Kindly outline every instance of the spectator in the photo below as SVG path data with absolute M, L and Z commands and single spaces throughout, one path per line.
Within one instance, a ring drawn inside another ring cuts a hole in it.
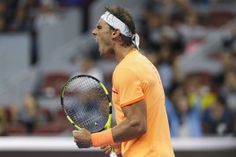
M 221 91 L 221 95 L 225 98 L 229 108 L 235 113 L 236 113 L 236 102 L 235 104 L 236 100 L 236 72 L 234 71 L 230 71 L 226 73 L 225 73 L 223 86 L 222 87 Z
M 174 77 L 173 74 L 172 60 L 171 56 L 171 52 L 170 48 L 166 46 L 167 47 L 162 47 L 159 55 L 160 57 L 158 58 L 160 58 L 158 62 L 157 61 L 156 66 L 159 71 L 160 75 L 163 85 L 164 88 L 166 93 L 169 93 L 170 88 L 172 87 L 173 77 Z
M 33 18 L 34 20 L 37 5 L 38 5 L 36 0 L 21 0 L 23 1 L 19 1 L 18 6 L 16 10 L 16 14 L 10 27 L 11 31 L 17 31 L 15 32 L 22 31 L 31 31 L 33 28 L 32 23 L 33 25 Z
M 11 103 L 8 110 L 9 112 L 9 123 L 12 125 L 17 125 L 18 124 L 19 114 L 18 107 L 16 103 L 12 103 L 12 105 Z
M 185 19 L 185 23 L 181 24 L 180 24 L 178 29 L 181 34 L 183 35 L 185 43 L 187 44 L 193 41 L 200 41 L 206 37 L 207 33 L 207 32 L 206 28 L 205 28 L 199 24 L 198 14 L 193 12 L 186 15 Z
M 4 1 L 0 1 L 0 34 L 2 32 L 6 32 L 7 28 L 7 15 L 6 17 L 7 11 L 6 12 L 7 8 L 5 1 L 4 3 Z
M 58 21 L 59 23 L 59 17 L 57 11 L 57 5 L 56 1 L 52 0 L 48 1 L 50 0 L 41 0 L 40 6 L 39 7 L 39 11 L 35 19 L 35 26 L 37 29 L 38 31 L 38 27 L 39 28 L 43 25 L 53 25 L 57 23 Z
M 193 106 L 199 101 L 201 110 L 204 110 L 208 108 L 213 104 L 217 97 L 214 92 L 213 93 L 211 88 L 210 81 L 211 80 L 205 80 L 204 75 L 197 73 L 198 74 L 193 74 L 189 76 L 185 80 L 185 90 L 187 94 L 190 105 Z
M 201 119 L 201 112 L 200 103 L 198 100 L 195 105 L 191 107 L 185 94 L 182 87 L 178 87 L 174 90 L 172 98 L 175 108 L 176 114 L 171 115 L 172 117 L 175 115 L 177 115 L 175 120 L 170 123 L 171 125 L 172 136 L 175 137 L 200 137 L 202 136 Z M 173 119 L 175 118 L 171 118 L 169 119 Z
M 204 133 L 207 135 L 216 135 L 220 136 L 230 134 L 234 133 L 233 132 L 233 117 L 231 112 L 227 107 L 227 105 L 224 98 L 222 97 L 218 97 L 217 101 L 208 109 L 203 113 L 203 117 L 202 121 L 203 123 Z
M 5 32 L 6 32 L 7 28 L 6 22 L 4 17 L 0 16 L 0 33 Z
M 174 106 L 170 99 L 166 96 L 166 98 L 165 102 L 166 108 L 168 119 L 169 124 L 170 128 L 170 133 L 172 137 L 176 137 L 177 135 L 176 136 L 176 131 L 175 129 L 179 126 L 178 123 L 178 119 L 176 111 Z
M 22 9 L 18 9 L 16 13 L 16 16 L 13 24 L 11 28 L 12 31 L 28 31 L 30 28 L 29 19 L 28 19 L 26 10 Z
M 29 95 L 26 95 L 24 99 L 24 105 L 23 109 L 19 111 L 19 122 L 21 123 L 26 127 L 27 133 L 33 133 L 33 132 L 38 120 L 38 108 L 35 100 L 33 96 Z
M 5 131 L 6 128 L 7 121 L 6 117 L 7 119 L 6 115 L 5 110 L 4 108 L 0 106 L 0 136 L 6 136 L 7 134 L 6 129 Z
M 79 70 L 77 73 L 80 74 L 87 74 L 95 77 L 101 81 L 102 82 L 104 81 L 104 77 L 103 73 L 100 69 L 95 66 L 95 62 L 92 57 L 86 56 L 88 57 L 85 57 L 81 60 L 83 61 L 76 59 L 75 61 L 75 65 L 81 68 Z

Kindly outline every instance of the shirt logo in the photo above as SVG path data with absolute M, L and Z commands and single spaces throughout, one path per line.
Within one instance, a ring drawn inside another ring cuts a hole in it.
M 118 94 L 118 92 L 114 89 L 116 88 L 112 88 L 112 92 L 116 94 Z

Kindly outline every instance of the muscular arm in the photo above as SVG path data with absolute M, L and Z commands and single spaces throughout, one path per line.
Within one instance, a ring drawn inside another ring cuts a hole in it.
M 131 139 L 136 138 L 146 133 L 147 125 L 146 119 L 147 121 L 146 110 L 146 105 L 144 100 L 142 100 L 134 104 L 123 107 L 122 110 L 126 119 L 123 121 L 118 125 L 112 128 L 112 132 L 114 141 L 117 142 L 121 142 L 126 141 Z

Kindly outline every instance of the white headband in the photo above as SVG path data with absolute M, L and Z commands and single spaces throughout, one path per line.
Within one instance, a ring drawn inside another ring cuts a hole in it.
M 128 26 L 119 19 L 109 12 L 107 11 L 101 16 L 101 20 L 102 19 L 111 26 L 116 29 L 119 29 L 122 35 L 123 34 L 124 36 L 131 37 L 133 45 L 134 44 L 138 49 L 139 47 L 139 35 L 137 33 L 133 34 L 132 33 L 129 29 Z

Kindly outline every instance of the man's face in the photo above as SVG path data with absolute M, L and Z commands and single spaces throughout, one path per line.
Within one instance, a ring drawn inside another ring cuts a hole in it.
M 97 24 L 96 27 L 92 32 L 92 33 L 95 37 L 96 40 L 98 44 L 100 55 L 104 55 L 112 51 L 112 31 L 109 27 L 109 26 L 104 20 L 100 19 Z

